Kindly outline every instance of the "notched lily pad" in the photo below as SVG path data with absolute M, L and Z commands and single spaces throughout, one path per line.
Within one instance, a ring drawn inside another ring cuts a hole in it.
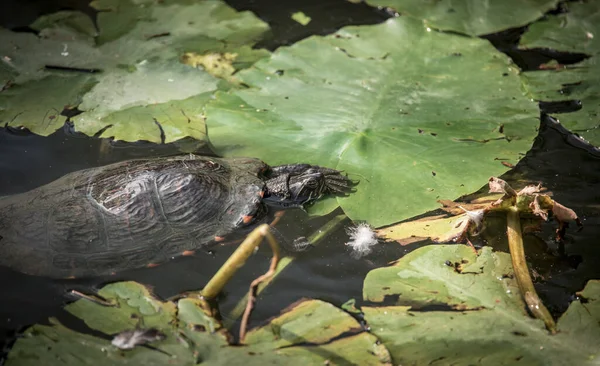
M 543 322 L 529 317 L 514 282 L 509 254 L 492 252 L 488 246 L 482 249 L 477 258 L 470 247 L 459 245 L 445 245 L 420 248 L 405 256 L 392 266 L 374 270 L 367 275 L 363 290 L 365 300 L 380 302 L 387 296 L 388 303 L 384 306 L 365 306 L 361 308 L 372 333 L 389 349 L 395 364 L 428 364 L 439 362 L 464 365 L 475 364 L 508 365 L 519 363 L 530 365 L 597 365 L 600 355 L 598 346 L 600 342 L 600 282 L 592 279 L 580 294 L 582 298 L 573 302 L 567 311 L 558 321 L 559 334 L 551 335 L 545 328 Z M 389 306 L 389 299 L 397 298 L 398 304 L 409 304 L 414 306 Z M 437 305 L 427 311 L 418 311 L 420 306 Z
M 206 106 L 207 122 L 212 143 L 220 154 L 231 156 L 258 156 L 274 165 L 294 161 L 304 161 L 345 171 L 353 179 L 360 181 L 355 194 L 336 200 L 352 220 L 365 220 L 376 227 L 405 219 L 436 207 L 438 197 L 455 198 L 478 189 L 490 174 L 498 174 L 508 169 L 498 159 L 507 159 L 514 165 L 530 147 L 538 124 L 538 106 L 523 95 L 517 69 L 506 56 L 495 50 L 487 41 L 427 31 L 422 23 L 406 17 L 400 17 L 375 26 L 347 27 L 330 36 L 308 38 L 289 47 L 281 47 L 268 59 L 260 60 L 252 67 L 235 75 L 251 88 L 220 93 Z
M 134 282 L 121 282 L 107 285 L 99 291 L 98 295 L 114 304 L 116 306 L 102 306 L 87 300 L 83 299 L 67 305 L 65 309 L 72 314 L 82 319 L 90 328 L 98 330 L 106 334 L 111 335 L 135 328 L 141 325 L 145 327 L 155 327 L 159 329 L 171 328 L 170 323 L 176 314 L 175 304 L 157 300 L 148 289 Z
M 512 272 L 510 256 L 503 253 L 495 253 L 488 247 L 483 248 L 480 254 L 476 255 L 470 247 L 463 245 L 432 245 L 414 251 L 406 255 L 393 266 L 376 269 L 370 272 L 365 279 L 363 291 L 363 298 L 368 301 L 381 302 L 388 296 L 398 296 L 398 303 L 417 303 L 423 306 L 430 304 L 444 304 L 459 310 L 478 309 L 484 307 L 500 307 L 519 308 L 523 305 L 517 295 L 512 295 L 514 285 L 507 276 Z
M 82 96 L 90 90 L 95 84 L 95 79 L 87 75 L 50 75 L 40 80 L 25 84 L 10 84 L 0 92 L 0 124 L 12 126 L 24 126 L 30 128 L 38 134 L 49 135 L 65 124 L 66 117 L 61 114 L 64 109 L 72 109 L 81 103 Z M 35 95 L 35 100 L 30 99 Z

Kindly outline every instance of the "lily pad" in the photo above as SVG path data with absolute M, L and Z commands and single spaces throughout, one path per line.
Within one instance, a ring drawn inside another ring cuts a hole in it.
M 444 245 L 421 248 L 405 256 L 392 266 L 374 270 L 367 275 L 364 286 L 364 299 L 377 302 L 387 299 L 387 305 L 362 307 L 365 318 L 372 331 L 390 351 L 395 363 L 417 365 L 439 362 L 461 365 L 477 364 L 502 365 L 522 364 L 533 365 L 578 365 L 597 364 L 600 359 L 600 281 L 590 281 L 580 294 L 581 300 L 574 301 L 558 322 L 559 334 L 553 335 L 546 331 L 543 323 L 528 316 L 515 284 L 509 254 L 493 252 L 488 246 L 477 257 L 469 247 L 461 245 Z M 396 299 L 398 305 L 389 306 L 391 299 Z M 418 309 L 433 305 L 427 312 Z
M 54 66 L 92 71 L 99 64 L 103 57 L 98 50 L 86 40 L 77 39 L 69 40 L 63 39 L 62 35 L 56 32 L 46 33 L 44 37 L 39 36 L 29 33 L 14 32 L 0 28 L 0 53 L 2 57 L 2 67 L 14 73 L 13 83 L 22 85 L 24 89 L 30 85 L 27 81 L 35 81 L 54 74 L 46 66 Z M 35 99 L 37 95 L 33 94 L 30 98 Z M 90 72 L 82 72 L 82 73 L 89 76 Z
M 490 1 L 468 0 L 366 0 L 369 5 L 388 7 L 404 15 L 422 19 L 427 26 L 446 31 L 452 31 L 474 36 L 494 33 L 511 28 L 523 26 L 541 17 L 548 11 L 556 8 L 559 0 L 494 0 Z
M 494 49 L 487 41 L 428 31 L 421 23 L 410 18 L 400 17 L 375 26 L 347 27 L 328 37 L 312 37 L 288 47 L 279 48 L 269 59 L 264 59 L 236 75 L 250 88 L 217 93 L 217 97 L 206 106 L 207 123 L 211 141 L 219 153 L 228 156 L 259 156 L 272 165 L 300 161 L 345 170 L 352 178 L 360 181 L 357 192 L 346 198 L 338 198 L 338 202 L 351 219 L 368 221 L 372 226 L 381 226 L 405 219 L 436 207 L 438 198 L 455 198 L 478 189 L 490 175 L 500 174 L 508 169 L 497 159 L 507 159 L 514 165 L 531 146 L 537 128 L 539 111 L 537 105 L 523 95 L 518 70 L 507 57 Z
M 391 360 L 386 348 L 379 343 L 377 338 L 365 331 L 353 317 L 330 304 L 316 300 L 303 300 L 291 306 L 265 326 L 252 330 L 242 346 L 229 347 L 227 330 L 202 306 L 202 301 L 194 298 L 183 298 L 176 303 L 157 300 L 146 287 L 133 282 L 124 282 L 107 285 L 98 294 L 114 306 L 105 306 L 83 299 L 67 306 L 66 310 L 84 321 L 97 335 L 79 333 L 51 320 L 51 325 L 34 325 L 16 342 L 8 356 L 7 365 L 63 365 L 100 364 L 105 365 L 146 364 L 193 365 L 201 363 L 220 365 L 246 364 L 253 365 L 323 364 L 327 363 L 338 364 L 359 363 L 363 365 L 388 365 Z M 110 340 L 114 334 L 138 328 L 150 328 L 159 330 L 165 335 L 165 339 L 153 342 L 150 347 L 139 346 L 129 351 L 122 351 L 111 345 Z
M 97 35 L 97 30 L 91 18 L 87 15 L 78 11 L 61 11 L 42 16 L 29 26 L 31 28 L 39 31 L 42 38 L 55 39 L 63 39 L 69 41 L 76 39 L 80 39 L 85 41 L 90 44 L 94 45 L 94 39 Z
M 246 335 L 245 341 L 250 344 L 266 344 L 271 347 L 274 345 L 278 348 L 288 347 L 292 345 L 305 343 L 309 340 L 315 343 L 323 343 L 337 336 L 346 332 L 361 332 L 361 326 L 356 320 L 343 311 L 330 304 L 314 300 L 310 301 L 305 301 L 292 305 L 293 311 L 284 314 L 270 321 L 269 327 L 255 329 Z
M 66 306 L 67 311 L 83 320 L 90 328 L 98 330 L 109 335 L 117 333 L 140 326 L 167 329 L 171 328 L 170 322 L 176 314 L 176 307 L 174 303 L 164 303 L 154 298 L 150 291 L 144 287 L 134 282 L 122 282 L 107 285 L 99 291 L 98 295 L 110 302 L 115 306 L 102 306 L 87 300 L 80 300 Z
M 35 325 L 28 329 L 20 340 L 15 343 L 5 365 L 33 366 L 42 364 L 47 365 L 70 365 L 74 366 L 99 364 L 106 365 L 151 365 L 155 364 L 174 365 L 193 365 L 195 360 L 191 354 L 179 344 L 176 338 L 172 335 L 162 342 L 159 351 L 141 347 L 125 353 L 112 346 L 109 338 L 103 338 L 74 331 L 51 319 L 52 326 Z
M 179 136 L 190 136 L 197 140 L 205 140 L 206 134 L 203 117 L 203 105 L 212 97 L 213 92 L 207 92 L 182 100 L 176 100 L 158 104 L 151 104 L 123 109 L 107 115 L 103 120 L 106 125 L 97 137 L 129 136 L 131 140 L 147 140 L 151 137 L 159 135 L 159 142 L 169 143 L 177 140 Z M 81 116 L 79 128 L 87 122 Z M 95 129 L 90 127 L 88 133 L 93 134 Z
M 165 62 L 137 65 L 134 72 L 115 70 L 101 79 L 97 85 L 85 95 L 79 108 L 85 112 L 74 118 L 76 130 L 91 135 L 110 126 L 120 125 L 122 128 L 113 128 L 103 135 L 109 134 L 117 139 L 130 141 L 145 140 L 161 142 L 160 132 L 154 125 L 154 119 L 160 119 L 164 113 L 183 117 L 193 112 L 178 108 L 172 108 L 174 104 L 194 96 L 208 93 L 217 89 L 217 79 L 206 73 L 176 62 Z M 165 130 L 166 142 L 170 142 L 189 135 L 172 129 L 168 134 Z M 182 124 L 176 120 L 162 119 L 166 126 L 176 128 Z M 194 124 L 188 123 L 189 127 L 196 130 L 204 130 L 203 122 L 196 119 Z M 196 100 L 207 101 L 206 96 Z M 145 113 L 138 113 L 142 109 Z M 191 136 L 198 138 L 197 134 Z M 188 107 L 197 108 L 192 105 Z
M 43 135 L 49 135 L 64 125 L 66 118 L 61 114 L 64 109 L 70 109 L 80 104 L 83 95 L 95 85 L 95 79 L 87 75 L 50 75 L 42 79 L 31 83 L 11 85 L 0 93 L 0 123 L 12 126 L 25 126 L 31 128 L 37 133 Z M 30 99 L 35 95 L 35 103 Z
M 48 135 L 64 123 L 65 118 L 54 118 L 50 124 L 42 118 L 50 111 L 60 114 L 63 105 L 77 106 L 83 113 L 73 118 L 76 130 L 91 135 L 99 133 L 103 136 L 127 141 L 146 140 L 154 142 L 170 142 L 184 137 L 205 138 L 203 121 L 196 117 L 202 104 L 181 108 L 177 105 L 191 99 L 204 103 L 212 92 L 220 88 L 221 80 L 202 68 L 191 67 L 180 62 L 184 53 L 227 53 L 232 55 L 232 71 L 247 66 L 268 54 L 265 50 L 254 50 L 250 48 L 268 29 L 268 25 L 249 12 L 237 12 L 220 0 L 209 0 L 197 3 L 186 1 L 126 1 L 100 0 L 92 4 L 99 10 L 98 35 L 89 18 L 79 12 L 61 12 L 40 18 L 31 26 L 40 31 L 38 35 L 0 30 L 0 50 L 4 61 L 0 74 L 5 87 L 0 96 L 0 123 L 26 127 L 38 134 Z M 89 79 L 92 87 L 75 79 L 69 81 L 66 76 Z M 63 83 L 56 87 L 56 76 L 61 76 Z M 162 118 L 161 128 L 157 128 L 154 121 Z M 7 95 L 8 89 L 18 96 Z M 73 96 L 77 96 L 77 103 L 73 104 Z M 173 119 L 162 116 L 179 116 Z
M 454 216 L 448 217 L 444 215 L 430 216 L 416 220 L 407 221 L 377 230 L 377 235 L 380 239 L 391 240 L 395 241 L 402 245 L 408 245 L 413 243 L 430 239 L 431 240 L 438 243 L 447 243 L 452 242 L 452 239 L 462 232 L 468 218 L 466 214 L 462 214 L 459 216 Z
M 531 71 L 523 74 L 523 82 L 535 100 L 550 101 L 581 100 L 582 108 L 574 113 L 563 113 L 554 115 L 566 128 L 578 134 L 595 146 L 600 146 L 600 78 L 600 40 L 600 4 L 594 1 L 566 3 L 568 13 L 549 16 L 543 21 L 537 22 L 531 25 L 521 39 L 520 47 L 525 49 L 538 48 L 549 48 L 559 51 L 585 53 L 591 57 L 575 65 L 558 65 L 552 70 Z

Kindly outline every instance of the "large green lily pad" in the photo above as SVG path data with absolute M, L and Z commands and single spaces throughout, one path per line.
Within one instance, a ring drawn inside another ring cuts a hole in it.
M 498 158 L 515 164 L 530 147 L 536 132 L 539 111 L 536 104 L 522 94 L 518 68 L 484 40 L 428 31 L 421 22 L 400 16 L 375 26 L 347 27 L 328 37 L 312 37 L 289 47 L 280 48 L 270 57 L 239 73 L 238 77 L 250 88 L 221 93 L 206 106 L 207 124 L 211 141 L 219 153 L 229 156 L 258 156 L 272 164 L 302 161 L 344 170 L 353 178 L 360 181 L 357 192 L 346 198 L 338 198 L 339 203 L 349 217 L 355 220 L 367 220 L 371 225 L 379 226 L 405 219 L 436 207 L 438 198 L 455 198 L 478 189 L 490 175 L 501 174 L 507 170 Z
M 440 245 L 421 248 L 405 256 L 392 266 L 371 271 L 364 280 L 364 299 L 376 302 L 387 300 L 386 305 L 361 307 L 373 334 L 377 335 L 389 350 L 396 364 L 425 365 L 439 362 L 443 364 L 464 365 L 480 364 L 487 365 L 578 365 L 597 364 L 600 360 L 600 281 L 591 281 L 580 294 L 581 300 L 574 301 L 558 322 L 559 334 L 549 335 L 542 322 L 528 316 L 515 283 L 508 254 L 495 252 L 485 246 L 477 257 L 470 247 L 462 245 Z M 418 309 L 428 306 L 430 310 L 422 311 Z
M 234 68 L 246 67 L 267 53 L 263 50 L 250 50 L 251 46 L 268 30 L 268 26 L 250 12 L 237 12 L 219 0 L 209 0 L 200 2 L 178 1 L 124 1 L 102 0 L 92 3 L 99 11 L 97 36 L 89 18 L 79 12 L 61 12 L 40 18 L 31 26 L 40 31 L 39 35 L 0 30 L 0 51 L 5 59 L 0 71 L 4 89 L 0 94 L 0 123 L 26 127 L 38 134 L 48 135 L 64 124 L 65 117 L 59 116 L 64 107 L 76 107 L 84 112 L 73 119 L 76 130 L 91 135 L 101 132 L 101 136 L 129 141 L 144 140 L 155 142 L 171 142 L 187 136 L 205 140 L 205 130 L 200 110 L 213 91 L 226 86 L 209 69 L 191 67 L 180 62 L 184 53 L 215 54 L 227 53 Z M 191 99 L 200 104 L 184 103 Z M 46 115 L 52 115 L 53 119 L 48 121 Z
M 292 305 L 267 325 L 250 331 L 243 346 L 229 347 L 226 329 L 203 308 L 199 299 L 183 298 L 176 303 L 160 301 L 154 297 L 148 289 L 132 281 L 107 285 L 98 294 L 114 306 L 105 306 L 83 299 L 67 306 L 66 310 L 84 321 L 91 329 L 100 332 L 99 337 L 76 332 L 51 319 L 51 325 L 36 325 L 26 330 L 24 336 L 16 342 L 8 356 L 7 365 L 82 365 L 87 364 L 118 365 L 139 365 L 150 364 L 183 365 L 209 364 L 220 365 L 245 365 L 334 364 L 389 365 L 390 357 L 385 347 L 380 344 L 376 337 L 363 330 L 358 322 L 350 315 L 328 303 L 316 300 L 304 300 Z M 156 328 L 166 335 L 165 339 L 151 344 L 152 348 L 139 346 L 129 351 L 120 350 L 110 344 L 112 334 L 137 328 Z
M 556 7 L 559 1 L 555 0 L 491 0 L 487 1 L 469 0 L 367 0 L 368 5 L 389 7 L 405 15 L 411 16 L 422 20 L 427 26 L 437 29 L 448 31 L 452 31 L 474 36 L 495 33 L 500 31 L 525 25 L 541 17 L 548 11 Z
M 575 2 L 565 4 L 568 13 L 550 16 L 546 19 L 532 24 L 522 38 L 520 48 L 551 48 L 559 51 L 584 53 L 592 56 L 576 65 L 558 66 L 552 70 L 548 70 L 527 72 L 523 74 L 523 82 L 535 100 L 550 101 L 581 100 L 583 109 L 572 113 L 564 113 L 554 115 L 566 128 L 578 134 L 596 146 L 600 146 L 600 74 L 600 43 L 599 39 L 600 31 L 600 3 L 592 1 L 579 3 Z

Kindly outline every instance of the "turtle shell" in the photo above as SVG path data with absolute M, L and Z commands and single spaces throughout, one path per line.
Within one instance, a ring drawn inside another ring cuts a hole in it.
M 232 232 L 255 223 L 265 216 L 266 209 L 262 201 L 265 186 L 262 174 L 269 167 L 258 159 L 218 159 L 191 155 L 179 157 L 133 160 L 71 173 L 51 183 L 28 192 L 0 199 L 0 264 L 29 274 L 61 278 L 104 275 L 127 269 L 151 266 L 202 247 Z

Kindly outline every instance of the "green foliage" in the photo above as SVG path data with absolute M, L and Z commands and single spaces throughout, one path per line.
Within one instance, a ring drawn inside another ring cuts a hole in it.
M 34 81 L 24 84 L 16 84 L 3 91 L 0 95 L 0 123 L 12 126 L 24 126 L 32 128 L 37 134 L 47 135 L 52 133 L 64 125 L 66 118 L 60 114 L 65 108 L 70 109 L 80 104 L 82 96 L 94 86 L 95 82 L 93 77 L 86 75 L 49 75 L 40 80 Z M 31 100 L 34 95 L 36 100 Z
M 587 54 L 591 57 L 575 65 L 554 65 L 554 69 L 528 72 L 523 74 L 523 82 L 535 100 L 550 101 L 580 100 L 582 104 L 582 109 L 575 112 L 554 115 L 566 128 L 578 134 L 595 146 L 600 146 L 600 87 L 600 63 L 598 59 L 600 55 L 600 3 L 594 1 L 566 3 L 568 13 L 548 16 L 546 20 L 534 23 L 528 29 L 521 39 L 520 47 L 529 49 L 534 48 L 549 48 L 565 52 L 574 52 Z
M 176 303 L 159 301 L 142 285 L 130 281 L 107 285 L 98 294 L 115 305 L 107 307 L 82 299 L 68 306 L 66 310 L 81 319 L 93 330 L 101 332 L 104 336 L 93 336 L 73 331 L 52 320 L 50 326 L 36 325 L 28 329 L 13 347 L 8 357 L 7 365 L 83 365 L 87 364 L 118 365 L 143 365 L 147 364 L 192 365 L 202 363 L 218 365 L 256 365 L 321 364 L 328 362 L 339 364 L 358 363 L 362 365 L 380 365 L 389 363 L 390 359 L 386 348 L 378 343 L 376 337 L 362 330 L 360 324 L 348 314 L 329 304 L 316 300 L 302 301 L 291 306 L 280 316 L 267 325 L 249 332 L 245 345 L 229 348 L 227 334 L 218 321 L 211 317 L 200 305 L 201 301 L 191 298 L 183 298 Z M 135 327 L 160 329 L 167 336 L 164 340 L 152 343 L 150 347 L 139 346 L 130 351 L 122 351 L 111 345 L 109 336 Z
M 477 257 L 470 247 L 459 245 L 438 245 L 421 248 L 405 256 L 392 266 L 373 270 L 366 277 L 363 291 L 365 300 L 378 302 L 387 297 L 387 304 L 380 307 L 372 305 L 361 308 L 372 331 L 389 350 L 395 363 L 413 365 L 427 365 L 440 360 L 447 364 L 466 365 L 478 364 L 489 365 L 511 365 L 518 362 L 528 365 L 576 365 L 596 364 L 600 359 L 600 281 L 590 281 L 580 295 L 583 301 L 574 301 L 558 322 L 559 334 L 553 335 L 547 332 L 542 321 L 529 317 L 514 280 L 509 254 L 495 253 L 486 246 Z M 388 305 L 393 297 L 397 298 L 397 305 Z M 418 310 L 428 306 L 436 307 L 427 311 Z
M 369 5 L 389 7 L 403 15 L 407 15 L 423 21 L 426 26 L 445 31 L 452 31 L 474 36 L 493 33 L 525 25 L 541 17 L 548 11 L 557 6 L 559 0 L 494 0 L 488 1 L 470 0 L 366 0 Z
M 364 285 L 364 298 L 370 305 L 360 308 L 371 331 L 367 333 L 352 316 L 330 304 L 317 300 L 303 300 L 293 304 L 266 324 L 249 332 L 243 346 L 229 347 L 227 331 L 204 309 L 202 300 L 191 297 L 181 299 L 176 303 L 158 300 L 143 286 L 130 281 L 105 286 L 98 294 L 114 306 L 103 306 L 83 299 L 67 306 L 66 310 L 84 321 L 98 335 L 88 335 L 71 330 L 51 319 L 50 325 L 33 325 L 15 344 L 8 356 L 7 365 L 64 365 L 103 364 L 110 365 L 167 363 L 172 365 L 213 364 L 336 364 L 386 365 L 393 364 L 427 365 L 440 360 L 457 365 L 509 365 L 519 362 L 529 365 L 597 365 L 600 340 L 600 281 L 591 280 L 558 321 L 558 335 L 549 335 L 542 322 L 529 317 L 514 281 L 508 254 L 494 252 L 487 246 L 477 256 L 470 247 L 459 245 L 439 245 L 421 248 L 403 257 L 392 266 L 373 270 L 367 275 Z M 138 327 L 160 329 L 167 337 L 146 347 L 139 346 L 129 351 L 119 350 L 110 344 L 111 335 Z M 359 313 L 350 301 L 345 307 L 352 313 Z
M 514 164 L 530 147 L 536 133 L 538 106 L 523 95 L 517 69 L 506 56 L 495 50 L 487 41 L 427 31 L 420 22 L 402 17 L 374 26 L 348 27 L 331 36 L 308 38 L 289 47 L 279 48 L 272 56 L 237 74 L 250 88 L 217 94 L 217 98 L 205 107 L 211 141 L 219 153 L 228 156 L 257 156 L 271 164 L 300 161 L 344 170 L 360 182 L 357 192 L 337 201 L 352 220 L 366 220 L 376 227 L 408 218 L 435 207 L 439 198 L 455 198 L 478 189 L 489 176 L 501 174 L 508 169 L 497 159 L 506 159 Z
M 202 118 L 202 106 L 214 91 L 220 88 L 218 79 L 204 70 L 181 64 L 179 60 L 185 52 L 231 53 L 234 57 L 233 67 L 245 67 L 267 54 L 262 50 L 249 49 L 268 29 L 267 25 L 249 12 L 238 13 L 219 0 L 210 0 L 199 2 L 175 1 L 158 2 L 101 0 L 92 3 L 100 12 L 98 16 L 98 35 L 89 18 L 79 12 L 61 12 L 40 18 L 31 26 L 40 31 L 39 36 L 0 29 L 0 49 L 5 61 L 0 71 L 5 90 L 0 95 L 0 123 L 12 126 L 25 126 L 37 134 L 48 135 L 64 124 L 65 117 L 59 116 L 64 107 L 77 107 L 84 112 L 73 119 L 76 130 L 92 135 L 103 130 L 102 136 L 129 141 L 144 140 L 161 143 L 161 126 L 167 143 L 189 136 L 205 140 L 205 129 Z M 56 71 L 56 67 L 72 69 L 68 71 Z

